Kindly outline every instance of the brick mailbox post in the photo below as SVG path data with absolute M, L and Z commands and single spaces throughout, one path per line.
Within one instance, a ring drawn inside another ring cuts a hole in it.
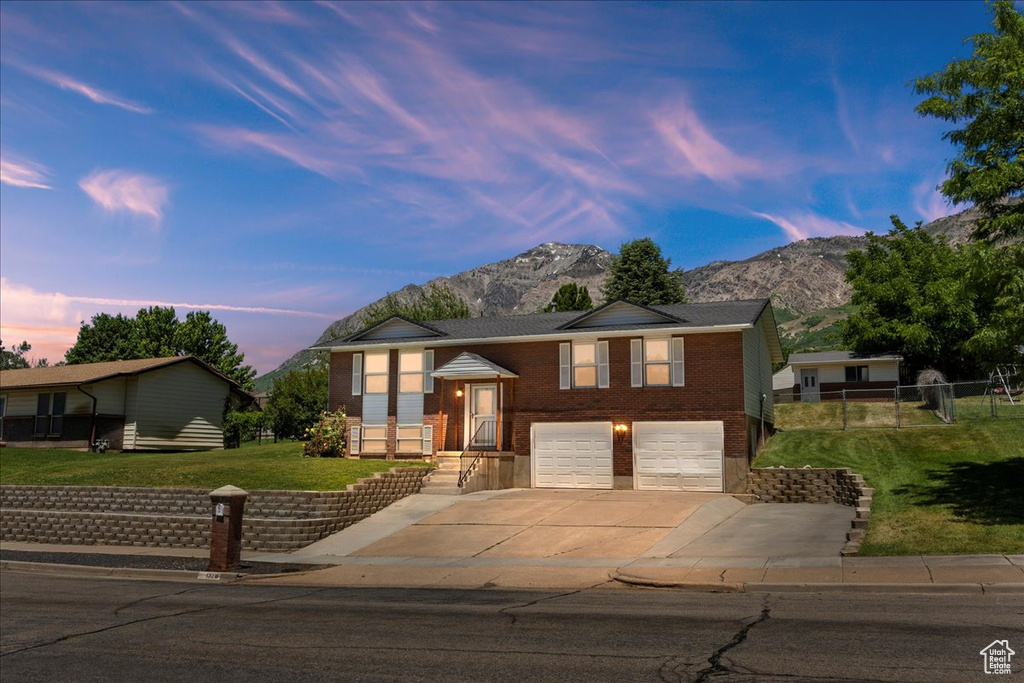
M 234 486 L 228 485 L 210 492 L 212 520 L 210 543 L 210 561 L 208 571 L 217 572 L 234 570 L 240 568 L 240 559 L 244 506 L 249 493 Z

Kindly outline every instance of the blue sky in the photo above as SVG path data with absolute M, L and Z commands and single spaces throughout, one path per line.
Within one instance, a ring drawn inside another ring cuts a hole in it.
M 691 268 L 717 259 L 739 259 L 801 238 L 887 230 L 894 211 L 910 223 L 952 213 L 935 189 L 954 150 L 941 139 L 943 124 L 917 117 L 908 81 L 970 53 L 962 38 L 991 28 L 984 3 L 423 3 L 5 3 L 0 4 L 0 333 L 6 344 L 27 339 L 37 357 L 60 360 L 82 321 L 101 311 L 132 313 L 143 305 L 175 304 L 181 318 L 192 306 L 211 310 L 261 373 L 314 340 L 329 322 L 394 289 L 504 258 L 546 241 L 595 243 L 613 251 L 625 240 L 651 235 L 676 265 Z

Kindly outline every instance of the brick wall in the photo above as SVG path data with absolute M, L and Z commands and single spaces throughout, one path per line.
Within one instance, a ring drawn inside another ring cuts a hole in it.
M 869 522 L 873 490 L 867 487 L 862 475 L 853 473 L 850 468 L 756 468 L 749 471 L 747 482 L 747 492 L 754 495 L 758 503 L 837 503 L 855 508 L 855 514 L 842 555 L 856 555 Z
M 439 347 L 434 349 L 434 368 L 439 368 L 464 351 L 473 352 L 519 375 L 519 379 L 504 382 L 503 420 L 511 420 L 511 448 L 517 455 L 530 456 L 530 425 L 535 422 L 610 421 L 614 423 L 653 420 L 678 421 L 701 420 L 722 420 L 725 428 L 725 483 L 727 492 L 744 492 L 748 458 L 747 432 L 744 405 L 743 345 L 741 332 L 685 335 L 685 387 L 630 387 L 630 338 L 609 338 L 610 387 L 606 389 L 559 389 L 559 343 L 566 340 Z M 470 397 L 466 393 L 457 404 L 454 391 L 465 386 L 460 382 L 436 383 L 435 392 L 424 396 L 424 416 L 435 417 L 443 406 L 445 422 L 434 430 L 436 450 L 458 450 L 463 437 L 464 403 Z M 351 397 L 352 352 L 331 353 L 330 410 L 344 406 L 349 416 L 361 416 L 361 397 Z M 631 437 L 614 446 L 614 475 L 629 478 L 634 473 Z M 391 352 L 391 404 L 397 395 L 397 351 Z
M 4 541 L 23 541 L 80 545 L 123 545 L 169 547 L 208 547 L 211 523 L 209 491 L 201 489 L 156 489 L 113 487 L 4 486 L 0 487 L 0 538 Z M 427 468 L 410 467 L 394 469 L 360 481 L 345 491 L 325 492 L 286 491 L 251 491 L 245 507 L 242 546 L 245 550 L 276 551 L 295 550 L 354 524 L 396 501 L 420 490 Z

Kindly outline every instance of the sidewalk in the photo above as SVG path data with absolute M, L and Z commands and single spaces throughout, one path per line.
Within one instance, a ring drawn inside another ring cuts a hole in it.
M 869 592 L 1024 593 L 1024 555 L 774 558 L 713 558 L 691 557 L 647 558 L 451 558 L 336 556 L 334 566 L 307 572 L 245 576 L 243 582 L 339 587 L 563 589 L 650 587 L 715 592 L 852 591 Z M 27 543 L 2 543 L 0 550 L 46 553 L 80 553 L 182 557 L 196 557 L 207 551 L 171 549 L 47 545 Z M 23 562 L 3 562 L 0 569 L 8 571 L 97 575 L 80 567 Z M 195 580 L 195 572 L 179 572 L 135 570 L 125 576 L 136 579 Z M 267 556 L 247 552 L 242 560 L 268 560 Z M 293 553 L 291 563 L 302 563 Z

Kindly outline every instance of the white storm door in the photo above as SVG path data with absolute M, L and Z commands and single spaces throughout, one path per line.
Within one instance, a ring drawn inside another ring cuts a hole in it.
M 812 368 L 808 369 L 801 369 L 801 402 L 819 402 L 820 398 L 820 392 L 818 384 L 818 372 L 817 368 Z
M 612 427 L 611 422 L 589 422 L 585 423 L 534 423 L 531 428 L 532 434 L 531 442 L 533 479 L 534 486 L 540 488 L 579 488 L 612 489 L 613 481 Z
M 694 421 L 690 422 L 633 422 L 636 488 L 642 490 L 672 490 L 718 492 L 723 491 L 724 441 L 724 424 L 720 421 Z
M 471 385 L 470 413 L 471 447 L 476 448 L 491 448 L 496 446 L 497 390 L 496 385 Z

